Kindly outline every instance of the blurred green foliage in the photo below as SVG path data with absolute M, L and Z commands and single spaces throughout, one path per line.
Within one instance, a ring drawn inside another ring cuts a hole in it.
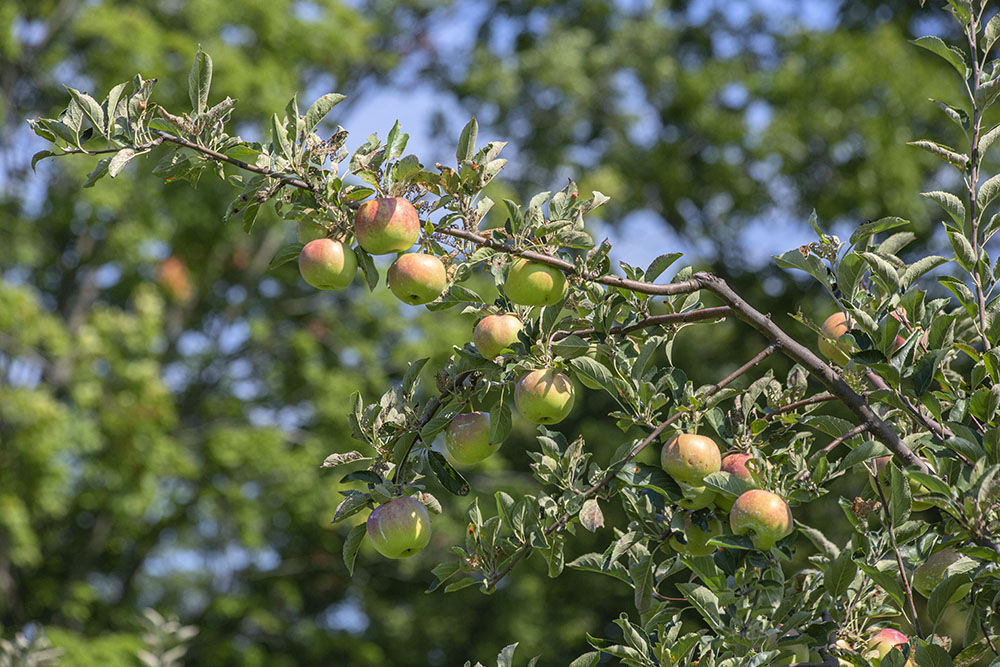
M 150 605 L 199 627 L 187 659 L 197 665 L 431 665 L 490 659 L 504 644 L 521 641 L 520 656 L 544 653 L 544 664 L 564 664 L 580 653 L 583 632 L 601 635 L 629 596 L 595 577 L 573 571 L 549 582 L 543 564 L 528 560 L 496 595 L 421 593 L 432 578 L 425 565 L 462 537 L 466 499 L 444 500 L 430 550 L 409 562 L 387 562 L 365 546 L 350 580 L 338 554 L 348 526 L 328 527 L 342 485 L 317 467 L 327 454 L 351 448 L 345 413 L 351 391 L 376 398 L 414 359 L 430 355 L 426 380 L 451 347 L 468 341 L 473 323 L 454 314 L 402 309 L 381 286 L 372 297 L 359 285 L 336 295 L 306 289 L 291 264 L 269 274 L 270 255 L 295 234 L 264 212 L 252 236 L 218 222 L 232 192 L 219 183 L 165 185 L 141 167 L 82 191 L 88 160 L 45 161 L 31 177 L 23 119 L 51 113 L 65 101 L 62 82 L 101 93 L 137 72 L 159 78 L 157 100 L 184 104 L 189 61 L 199 44 L 213 54 L 216 94 L 236 97 L 249 134 L 294 93 L 345 92 L 355 104 L 416 54 L 429 77 L 519 146 L 514 187 L 529 195 L 570 175 L 615 197 L 611 217 L 645 208 L 711 251 L 705 257 L 750 300 L 781 319 L 786 312 L 820 303 L 788 298 L 792 276 L 746 263 L 747 246 L 775 220 L 802 220 L 813 206 L 824 220 L 851 225 L 886 214 L 908 216 L 927 234 L 931 221 L 916 193 L 935 173 L 930 159 L 903 144 L 916 136 L 948 136 L 927 96 L 949 99 L 940 67 L 906 44 L 914 3 L 849 3 L 830 30 L 799 30 L 752 13 L 744 24 L 734 24 L 721 4 L 699 19 L 694 3 L 510 2 L 486 3 L 482 25 L 463 25 L 474 47 L 457 55 L 433 45 L 442 17 L 460 9 L 428 1 L 158 0 L 12 0 L 0 6 L 0 143 L 0 503 L 0 636 L 33 621 L 43 623 L 68 664 L 133 665 L 142 641 L 139 609 Z M 760 344 L 726 323 L 679 339 L 673 357 L 696 379 L 714 382 Z M 533 431 L 518 423 L 500 458 L 471 476 L 485 499 L 497 489 L 531 489 L 523 447 Z M 620 437 L 597 417 L 610 409 L 605 399 L 590 395 L 564 428 L 585 434 L 601 458 L 613 451 Z M 590 552 L 607 538 L 582 533 L 569 552 Z M 753 108 L 770 122 L 753 126 Z

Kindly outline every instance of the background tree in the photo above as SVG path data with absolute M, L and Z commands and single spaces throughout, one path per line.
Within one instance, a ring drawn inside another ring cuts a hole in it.
M 90 165 L 40 162 L 46 182 L 27 189 L 22 133 L 9 133 L 4 227 L 14 241 L 3 249 L 5 321 L 19 323 L 4 331 L 7 413 L 3 418 L 6 463 L 4 536 L 5 628 L 41 619 L 84 665 L 94 643 L 57 631 L 60 626 L 90 637 L 114 628 L 133 634 L 111 638 L 128 655 L 136 646 L 135 610 L 144 603 L 179 612 L 202 628 L 190 655 L 193 661 L 306 664 L 340 654 L 356 664 L 423 664 L 492 653 L 512 637 L 569 659 L 578 652 L 579 628 L 607 622 L 623 597 L 611 587 L 595 596 L 610 602 L 604 611 L 572 603 L 582 586 L 570 576 L 545 584 L 544 594 L 561 601 L 527 615 L 524 602 L 543 591 L 538 577 L 520 573 L 503 597 L 483 599 L 470 590 L 443 599 L 407 595 L 427 585 L 419 569 L 397 582 L 381 575 L 351 588 L 337 562 L 340 538 L 324 529 L 337 480 L 308 472 L 347 428 L 342 408 L 353 388 L 373 396 L 413 358 L 432 353 L 406 321 L 385 316 L 397 307 L 388 297 L 356 307 L 356 298 L 307 297 L 289 266 L 262 280 L 268 261 L 290 232 L 257 232 L 247 240 L 236 228 L 212 224 L 231 197 L 205 177 L 196 191 L 177 185 L 165 191 L 139 168 L 124 172 L 134 187 L 76 190 Z M 253 133 L 294 89 L 310 90 L 334 71 L 333 87 L 347 91 L 388 70 L 397 62 L 369 56 L 425 46 L 407 21 L 428 16 L 419 6 L 372 6 L 366 16 L 337 6 L 267 4 L 230 14 L 155 7 L 29 3 L 8 13 L 9 57 L 3 57 L 6 119 L 51 113 L 64 95 L 57 79 L 42 74 L 67 66 L 76 86 L 105 91 L 137 68 L 161 77 L 158 101 L 182 102 L 189 55 L 200 41 L 216 57 L 216 88 L 240 99 L 241 119 Z M 738 169 L 720 169 L 718 159 L 699 159 L 742 137 L 722 132 L 730 113 L 721 105 L 690 173 L 679 179 L 691 186 L 716 182 L 720 170 L 730 184 L 686 189 L 696 209 L 709 210 L 720 192 L 737 193 L 746 217 L 768 208 Z M 669 110 L 689 137 L 728 77 L 704 71 L 715 55 L 704 50 L 677 65 L 685 103 Z M 785 71 L 787 96 L 775 95 L 774 108 L 801 104 L 799 137 L 812 133 L 819 90 L 805 90 Z M 466 341 L 472 322 L 458 324 L 439 315 L 414 322 L 435 343 Z M 567 160 L 545 158 L 550 145 L 525 143 L 526 164 L 542 164 L 541 179 L 556 180 Z M 907 203 L 929 172 L 927 162 L 893 187 L 866 190 Z M 360 609 L 368 615 L 365 641 L 328 631 Z M 708 43 L 721 25 L 713 20 L 677 29 L 686 41 Z M 889 137 L 893 126 L 921 126 L 873 112 L 871 137 Z M 522 491 L 531 483 L 508 472 L 477 488 Z M 488 632 L 458 622 L 487 607 L 494 620 Z M 631 156 L 617 180 L 631 187 L 644 181 Z M 858 107 L 878 109 L 880 87 L 857 91 Z M 515 445 L 500 470 L 525 470 L 528 460 Z M 923 114 L 912 101 L 928 94 L 924 88 L 887 108 Z M 734 354 L 709 357 L 695 376 L 740 358 Z M 911 169 L 909 158 L 869 164 L 868 170 Z M 585 419 L 566 428 L 597 436 L 609 430 Z M 842 53 L 866 53 L 871 39 L 855 39 Z M 590 414 L 608 413 L 608 399 L 590 398 Z M 887 74 L 902 87 L 932 78 Z M 537 40 L 526 59 L 544 57 L 547 40 Z M 723 326 L 713 335 L 736 339 L 739 329 Z M 542 98 L 529 83 L 526 105 Z M 543 67 L 518 68 L 542 80 Z M 887 41 L 902 54 L 899 30 Z M 878 59 L 893 50 L 876 39 Z M 641 201 L 621 188 L 615 200 Z M 855 83 L 860 66 L 853 66 L 843 80 Z M 592 164 L 616 164 L 611 152 Z M 534 115 L 555 117 L 570 105 Z M 848 198 L 872 206 L 870 194 Z M 697 81 L 713 82 L 699 98 Z M 595 78 L 612 80 L 617 66 Z M 843 178 L 866 170 L 844 167 Z M 580 138 L 564 134 L 555 147 Z M 614 49 L 635 44 L 621 36 Z M 296 51 L 309 65 L 295 67 Z M 734 69 L 731 57 L 718 70 Z

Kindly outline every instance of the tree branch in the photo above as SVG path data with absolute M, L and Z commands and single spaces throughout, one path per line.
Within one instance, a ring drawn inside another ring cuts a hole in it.
M 610 335 L 627 335 L 632 332 L 651 327 L 730 317 L 733 311 L 727 306 L 721 306 L 690 311 L 652 316 L 628 326 L 616 326 L 609 329 L 606 333 Z M 572 335 L 586 337 L 600 332 L 592 328 L 572 331 L 561 330 L 553 333 L 552 340 L 557 341 Z

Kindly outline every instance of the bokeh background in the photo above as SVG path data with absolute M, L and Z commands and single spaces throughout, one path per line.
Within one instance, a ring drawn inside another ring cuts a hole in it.
M 480 119 L 480 140 L 507 139 L 510 162 L 492 198 L 560 189 L 570 177 L 613 198 L 593 222 L 594 235 L 613 239 L 616 258 L 641 266 L 661 252 L 683 250 L 689 262 L 720 272 L 751 301 L 805 337 L 786 315 L 800 309 L 818 320 L 834 307 L 813 284 L 773 266 L 768 257 L 813 240 L 806 219 L 814 208 L 825 228 L 844 237 L 862 221 L 894 214 L 910 219 L 924 249 L 937 246 L 930 209 L 917 192 L 951 187 L 932 160 L 904 143 L 923 136 L 958 142 L 928 97 L 958 102 L 960 90 L 943 65 L 906 41 L 926 32 L 948 36 L 949 22 L 935 1 L 922 10 L 916 0 L 473 1 L 379 0 L 5 0 L 0 10 L 0 638 L 43 627 L 67 665 L 131 666 L 163 627 L 141 613 L 147 607 L 198 629 L 183 660 L 188 665 L 451 666 L 472 658 L 490 664 L 502 646 L 519 640 L 521 660 L 542 653 L 542 665 L 566 664 L 587 649 L 584 635 L 617 636 L 609 621 L 632 606 L 630 591 L 596 575 L 568 571 L 555 581 L 531 558 L 491 597 L 474 589 L 426 595 L 431 569 L 462 536 L 468 500 L 431 488 L 444 504 L 430 548 L 406 562 L 387 562 L 365 546 L 350 579 L 339 554 L 349 526 L 330 526 L 342 475 L 317 467 L 330 452 L 352 449 L 345 413 L 351 391 L 375 398 L 416 358 L 431 356 L 424 378 L 471 335 L 472 321 L 452 311 L 433 315 L 398 304 L 382 287 L 371 296 L 360 282 L 340 293 L 318 293 L 303 284 L 293 264 L 268 272 L 269 259 L 295 232 L 266 210 L 250 235 L 220 221 L 233 192 L 217 181 L 165 184 L 150 173 L 156 157 L 136 159 L 118 179 L 80 189 L 93 159 L 45 160 L 33 174 L 29 157 L 46 146 L 27 129 L 26 118 L 57 113 L 67 101 L 64 83 L 100 96 L 138 72 L 159 79 L 155 99 L 169 109 L 187 108 L 187 71 L 199 44 L 215 58 L 213 100 L 237 97 L 236 130 L 251 139 L 297 90 L 303 105 L 330 90 L 349 95 L 323 127 L 351 130 L 350 149 L 399 119 L 424 163 L 452 161 L 457 133 L 472 113 Z M 673 357 L 696 382 L 714 381 L 762 346 L 747 330 L 730 323 L 680 334 Z M 500 454 L 470 476 L 486 507 L 496 489 L 527 493 L 537 488 L 526 471 L 533 432 L 520 422 Z M 622 435 L 599 418 L 611 405 L 588 391 L 564 429 L 586 434 L 599 459 L 613 452 Z M 571 538 L 567 558 L 604 547 L 613 537 L 609 529 Z M 841 543 L 848 527 L 830 526 Z

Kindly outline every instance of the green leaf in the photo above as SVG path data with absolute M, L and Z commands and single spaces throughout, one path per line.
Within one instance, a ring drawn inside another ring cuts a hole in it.
M 984 212 L 1000 193 L 1000 174 L 996 174 L 990 178 L 980 186 L 977 196 L 977 202 L 981 212 Z
M 981 137 L 978 144 L 978 151 L 981 158 L 992 145 L 1000 135 L 1000 124 L 997 124 Z M 993 17 L 995 18 L 1000 17 L 1000 13 Z
M 553 578 L 558 577 L 562 572 L 565 563 L 564 548 L 564 539 L 561 535 L 557 534 L 552 536 L 550 546 L 546 553 L 546 557 L 548 565 L 548 577 Z
M 792 268 L 801 270 L 807 272 L 824 285 L 828 283 L 827 269 L 820 259 L 812 255 L 805 257 L 797 250 L 791 250 L 779 256 L 774 256 L 773 258 L 777 266 L 784 268 Z
M 301 252 L 304 244 L 299 243 L 292 243 L 284 246 L 278 250 L 269 263 L 268 270 L 272 270 L 283 265 L 288 262 L 297 259 Z
M 476 118 L 473 116 L 463 129 L 460 136 L 456 150 L 456 157 L 459 164 L 467 160 L 471 160 L 475 154 L 475 149 L 478 133 L 478 124 Z
M 589 357 L 585 356 L 580 356 L 569 360 L 569 365 L 573 367 L 576 372 L 599 384 L 607 390 L 610 394 L 615 395 L 616 391 L 611 373 L 604 365 Z
M 201 114 L 207 109 L 209 90 L 211 85 L 213 66 L 211 57 L 199 48 L 194 59 L 193 65 L 189 73 L 188 81 L 189 85 L 189 97 L 194 113 Z
M 895 526 L 900 526 L 909 517 L 912 505 L 911 493 L 908 481 L 905 477 L 900 469 L 895 465 L 891 465 L 890 485 L 890 489 L 884 490 L 889 493 L 891 509 L 891 515 Z
M 660 254 L 653 260 L 646 269 L 644 273 L 644 280 L 647 282 L 653 282 L 671 265 L 678 259 L 683 256 L 683 253 L 677 252 Z
M 838 467 L 841 470 L 846 470 L 865 461 L 881 456 L 890 454 L 889 450 L 881 443 L 874 441 L 866 441 L 849 452 L 844 458 L 840 460 Z
M 497 667 L 513 667 L 513 659 L 514 653 L 518 644 L 516 641 L 515 643 L 505 646 L 497 656 Z
M 360 511 L 366 507 L 371 500 L 370 494 L 351 489 L 352 490 L 342 491 L 345 497 L 337 506 L 332 523 L 338 522 Z
M 971 272 L 976 262 L 976 257 L 971 244 L 967 238 L 961 233 L 948 230 L 948 235 L 955 253 L 955 259 L 966 271 Z
M 720 632 L 724 629 L 720 614 L 718 597 L 707 588 L 698 584 L 688 583 L 679 583 L 675 585 L 681 593 L 692 605 L 713 630 Z
M 940 646 L 917 639 L 913 648 L 912 646 L 912 656 L 915 663 L 921 667 L 952 667 L 953 662 L 948 652 Z
M 343 545 L 343 556 L 344 562 L 349 574 L 353 576 L 354 565 L 356 557 L 366 533 L 366 524 L 362 523 L 353 527 L 349 533 Z
M 456 471 L 448 462 L 443 455 L 438 452 L 431 450 L 427 450 L 427 458 L 431 468 L 435 476 L 446 490 L 456 495 L 463 496 L 468 495 L 471 489 L 468 483 L 461 474 Z
M 596 667 L 600 661 L 600 652 L 596 651 L 592 651 L 581 655 L 574 660 L 569 665 L 569 667 Z
M 31 167 L 34 173 L 37 163 L 42 160 L 49 157 L 57 156 L 58 154 L 47 150 L 43 150 L 34 154 L 31 161 Z
M 397 119 L 387 136 L 385 151 L 386 159 L 390 160 L 400 156 L 403 152 L 408 142 L 409 134 L 402 132 L 400 124 Z
M 852 557 L 852 551 L 849 547 L 841 551 L 839 556 L 830 563 L 824 573 L 824 586 L 829 594 L 836 600 L 847 591 L 857 574 L 857 566 Z
M 984 52 L 989 52 L 1000 36 L 1000 14 L 994 14 L 987 24 L 983 34 L 983 46 Z
M 652 604 L 653 580 L 652 560 L 651 556 L 647 555 L 639 559 L 636 563 L 629 567 L 629 571 L 634 589 L 634 602 L 637 609 L 640 613 L 644 613 L 649 610 Z
M 358 246 L 355 251 L 358 262 L 370 290 L 373 291 L 379 282 L 379 274 L 372 258 L 364 249 Z
M 948 46 L 943 40 L 935 36 L 924 36 L 912 41 L 912 43 L 926 49 L 939 56 L 951 64 L 962 77 L 964 79 L 968 78 L 968 67 L 967 67 L 964 54 L 959 50 L 953 47 Z
M 874 274 L 879 278 L 890 292 L 897 292 L 900 288 L 900 279 L 898 274 L 896 268 L 885 259 L 875 253 L 867 252 L 862 252 L 858 254 L 864 258 L 871 268 Z
M 905 269 L 900 279 L 901 288 L 905 290 L 915 283 L 917 279 L 929 271 L 951 260 L 941 256 L 933 255 L 924 257 L 910 265 Z
M 864 223 L 858 226 L 852 233 L 849 241 L 853 245 L 864 239 L 881 232 L 901 226 L 911 224 L 908 220 L 891 216 Z
M 88 175 L 82 187 L 86 188 L 91 187 L 101 178 L 108 173 L 108 169 L 111 159 L 110 157 L 106 157 L 99 160 L 92 171 Z
M 336 453 L 332 454 L 326 458 L 320 468 L 325 469 L 334 468 L 362 461 L 368 461 L 372 459 L 366 457 L 359 452 L 355 451 L 350 451 L 343 453 Z
M 123 148 L 113 156 L 108 166 L 108 175 L 113 178 L 117 176 L 124 167 L 137 153 L 131 148 Z
M 291 162 L 293 159 L 292 148 L 289 142 L 287 130 L 284 123 L 279 118 L 277 114 L 272 114 L 271 125 L 271 129 L 272 141 L 275 149 L 280 151 L 283 156 Z
M 87 94 L 68 87 L 67 88 L 71 95 L 93 126 L 96 132 L 105 137 L 106 134 L 104 114 L 103 110 L 96 100 Z
M 336 93 L 328 93 L 317 99 L 307 110 L 304 119 L 304 132 L 308 134 L 314 131 L 319 124 L 333 108 L 345 99 L 344 95 Z
M 966 210 L 964 205 L 960 199 L 951 193 L 941 191 L 921 192 L 921 196 L 937 203 L 948 213 L 958 226 L 959 230 L 963 227 L 965 218 Z
M 490 411 L 490 441 L 497 447 L 506 440 L 512 429 L 512 417 L 510 408 L 506 402 L 498 401 Z
M 968 156 L 939 143 L 927 140 L 916 141 L 908 142 L 908 145 L 920 148 L 938 157 L 944 161 L 954 166 L 960 170 L 964 170 L 969 160 Z
M 591 497 L 585 501 L 578 515 L 581 525 L 590 532 L 596 532 L 597 529 L 604 526 L 604 517 L 597 500 Z

